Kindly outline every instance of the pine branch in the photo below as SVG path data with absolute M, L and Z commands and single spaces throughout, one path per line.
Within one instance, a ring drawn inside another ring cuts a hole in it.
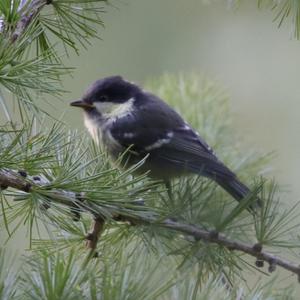
M 92 38 L 98 38 L 98 25 L 103 26 L 103 22 L 100 16 L 104 11 L 103 6 L 107 4 L 106 0 L 8 0 L 4 1 L 0 0 L 0 93 L 5 94 L 2 90 L 7 90 L 15 96 L 18 102 L 19 114 L 22 120 L 29 119 L 34 115 L 38 117 L 49 114 L 38 105 L 38 100 L 46 93 L 58 98 L 64 90 L 61 86 L 61 77 L 70 72 L 72 68 L 66 68 L 62 62 L 60 49 L 64 48 L 66 53 L 70 47 L 79 54 L 79 44 L 86 48 Z M 13 115 L 8 108 L 7 101 L 1 96 L 0 103 L 6 112 L 7 119 L 11 120 Z M 64 47 L 56 47 L 59 43 Z
M 34 18 L 39 14 L 42 8 L 46 5 L 47 5 L 51 4 L 52 0 L 33 0 L 22 14 L 17 24 L 14 32 L 12 35 L 12 41 L 15 42 L 22 34 L 29 25 Z
M 24 181 L 21 174 L 20 173 L 17 175 L 10 171 L 11 170 L 2 169 L 0 172 L 0 185 L 1 189 L 7 189 L 5 188 L 10 187 L 26 192 L 30 192 L 31 187 L 30 183 Z
M 225 248 L 230 251 L 238 251 L 249 255 L 257 259 L 256 264 L 257 267 L 262 267 L 264 262 L 269 263 L 269 272 L 273 272 L 277 265 L 297 275 L 300 281 L 300 266 L 293 263 L 283 258 L 274 255 L 268 252 L 263 250 L 260 244 L 251 245 L 243 242 L 231 239 L 224 235 L 213 230 L 203 229 L 195 225 L 186 223 L 168 218 L 164 219 L 156 212 L 145 215 L 131 214 L 125 209 L 112 205 L 105 208 L 110 211 L 113 219 L 118 220 L 127 221 L 135 226 L 140 225 L 154 225 L 158 227 L 181 233 L 193 237 L 195 241 L 202 240 L 207 242 L 217 244 Z M 99 207 L 95 204 L 90 202 L 82 195 L 78 196 L 75 192 L 53 189 L 51 192 L 51 201 L 72 208 L 77 207 L 82 211 L 89 212 L 95 220 L 92 232 L 87 237 L 88 248 L 94 251 L 100 234 L 103 230 L 104 222 L 103 216 L 99 212 Z M 22 171 L 17 172 L 13 170 L 5 169 L 0 169 L 0 185 L 2 189 L 10 187 L 28 193 L 33 192 L 45 183 L 36 176 L 35 177 L 27 176 L 26 172 Z

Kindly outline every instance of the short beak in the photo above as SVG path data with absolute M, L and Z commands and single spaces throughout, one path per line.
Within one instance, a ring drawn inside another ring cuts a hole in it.
M 76 100 L 78 101 L 74 101 L 70 103 L 71 106 L 85 108 L 94 108 L 94 106 L 93 105 L 86 102 L 82 100 Z

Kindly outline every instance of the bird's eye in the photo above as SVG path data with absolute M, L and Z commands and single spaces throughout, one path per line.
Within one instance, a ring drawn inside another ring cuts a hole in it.
M 102 95 L 99 97 L 99 101 L 102 102 L 107 102 L 108 100 L 108 96 L 104 95 Z

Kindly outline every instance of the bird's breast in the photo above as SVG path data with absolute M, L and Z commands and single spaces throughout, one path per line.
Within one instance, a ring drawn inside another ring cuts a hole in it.
M 88 116 L 88 114 L 84 114 L 84 122 L 85 126 L 95 142 L 98 144 L 101 142 L 102 138 L 102 127 L 100 123 L 96 120 Z
M 108 152 L 112 157 L 112 158 L 117 159 L 122 152 L 124 151 L 124 147 L 122 147 L 112 135 L 110 130 L 111 124 L 111 122 L 107 120 L 103 119 L 97 119 L 91 118 L 89 115 L 85 115 L 84 122 L 85 126 L 95 142 Z

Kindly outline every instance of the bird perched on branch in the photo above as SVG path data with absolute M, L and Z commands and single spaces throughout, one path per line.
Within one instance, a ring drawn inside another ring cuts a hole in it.
M 144 164 L 138 169 L 142 172 L 149 171 L 149 176 L 156 179 L 160 179 L 168 183 L 171 178 L 190 173 L 198 174 L 212 179 L 230 194 L 239 201 L 245 197 L 250 191 L 244 184 L 240 182 L 235 174 L 219 160 L 213 151 L 191 126 L 186 123 L 180 115 L 161 99 L 154 95 L 143 90 L 136 84 L 126 81 L 120 76 L 113 76 L 95 81 L 88 89 L 80 100 L 72 102 L 71 105 L 82 108 L 84 112 L 84 123 L 94 140 L 101 143 L 113 159 L 117 159 L 127 150 L 125 154 L 127 165 L 133 165 L 145 158 Z

